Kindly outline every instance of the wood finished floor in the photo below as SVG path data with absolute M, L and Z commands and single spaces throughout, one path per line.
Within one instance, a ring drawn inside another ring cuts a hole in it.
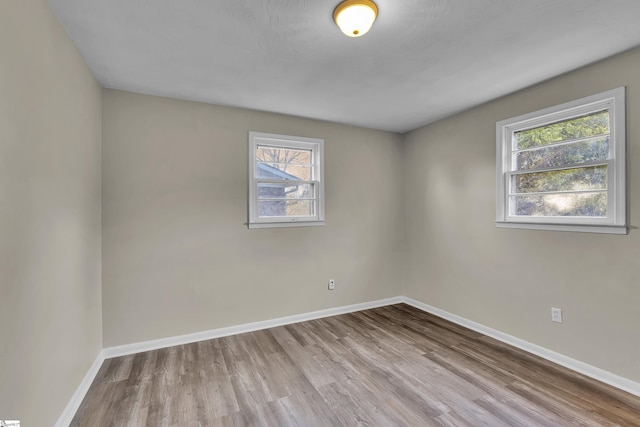
M 105 360 L 71 425 L 77 426 L 363 426 L 640 426 L 640 399 L 487 337 L 406 305 L 400 304 L 365 311 Z

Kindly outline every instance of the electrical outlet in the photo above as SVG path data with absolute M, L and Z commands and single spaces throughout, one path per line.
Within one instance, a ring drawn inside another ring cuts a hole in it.
M 562 323 L 563 323 L 562 309 L 558 308 L 551 308 L 551 319 L 553 322 Z
M 328 285 L 328 289 L 330 290 L 334 290 L 335 288 L 335 280 L 333 279 L 329 279 Z

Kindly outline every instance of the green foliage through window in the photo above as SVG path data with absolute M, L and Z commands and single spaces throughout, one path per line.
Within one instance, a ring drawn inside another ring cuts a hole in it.
M 575 118 L 558 122 L 544 126 L 518 132 L 515 135 L 515 149 L 519 150 L 547 145 L 572 140 L 591 137 L 600 135 L 609 134 L 609 110 L 599 112 L 590 114 Z
M 604 137 L 600 136 L 595 138 L 572 143 L 544 147 L 523 151 L 516 152 L 514 162 L 515 170 L 525 170 L 562 167 L 597 161 L 604 161 L 609 158 L 610 142 L 609 135 Z
M 512 177 L 513 193 L 555 192 L 566 191 L 575 191 L 606 190 L 607 186 L 607 165 L 583 168 L 569 169 L 514 175 Z

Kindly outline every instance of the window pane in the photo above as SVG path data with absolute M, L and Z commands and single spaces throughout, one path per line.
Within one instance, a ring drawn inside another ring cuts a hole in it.
M 314 184 L 270 183 L 258 183 L 258 195 L 259 199 L 271 198 L 284 199 L 315 198 Z
M 597 113 L 591 113 L 587 115 L 558 122 L 532 129 L 516 132 L 514 144 L 515 149 L 523 149 L 546 145 L 563 141 L 588 137 L 600 135 L 609 133 L 609 111 L 605 110 Z
M 311 171 L 311 166 L 309 165 L 290 164 L 270 163 L 263 163 L 261 162 L 257 164 L 257 178 L 290 180 L 289 181 L 303 180 L 307 181 L 312 180 Z
M 515 170 L 526 170 L 540 168 L 550 168 L 566 166 L 588 162 L 605 160 L 609 159 L 609 136 L 608 136 L 583 141 L 564 145 L 540 148 L 528 151 L 519 152 L 514 155 Z
M 574 216 L 597 217 L 606 217 L 607 211 L 607 192 L 599 192 L 597 193 L 579 193 L 536 195 L 514 196 L 510 196 L 510 215 L 515 216 L 534 216 L 538 217 L 553 216 Z
M 300 150 L 296 149 L 265 146 L 258 145 L 256 153 L 256 157 L 258 161 L 267 163 L 294 164 L 303 164 L 310 165 L 312 162 L 312 150 Z
M 268 201 L 260 200 L 258 203 L 258 211 L 259 217 L 306 216 L 315 216 L 315 201 L 311 200 L 294 200 Z
M 511 191 L 513 193 L 552 192 L 565 191 L 606 190 L 607 186 L 607 165 L 554 171 L 512 175 Z

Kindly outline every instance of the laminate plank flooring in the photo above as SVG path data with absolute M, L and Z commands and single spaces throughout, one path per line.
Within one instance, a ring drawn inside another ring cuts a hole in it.
M 427 426 L 640 426 L 640 399 L 493 339 L 403 304 L 364 311 L 110 359 L 105 361 L 72 422 L 72 426 Z

